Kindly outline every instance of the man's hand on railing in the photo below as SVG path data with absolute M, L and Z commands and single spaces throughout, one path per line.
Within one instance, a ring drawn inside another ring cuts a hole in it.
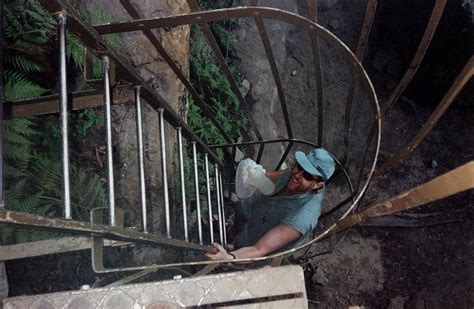
M 217 243 L 214 243 L 213 246 L 215 248 L 218 250 L 217 253 L 205 253 L 205 256 L 212 260 L 232 260 L 236 259 L 235 255 L 226 251 L 224 247 Z

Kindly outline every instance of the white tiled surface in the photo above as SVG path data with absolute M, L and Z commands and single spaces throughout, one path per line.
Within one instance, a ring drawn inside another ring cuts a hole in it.
M 294 293 L 303 293 L 303 297 L 299 298 L 274 301 L 270 302 L 237 306 L 239 308 L 307 308 L 306 295 L 303 271 L 301 267 L 292 265 L 273 268 L 267 268 L 240 272 L 236 272 L 182 279 L 131 285 L 109 288 L 92 289 L 84 291 L 76 291 L 10 298 L 4 299 L 4 308 L 49 308 L 53 309 L 60 308 L 105 308 L 109 309 L 128 308 L 170 308 L 194 306 L 245 299 Z

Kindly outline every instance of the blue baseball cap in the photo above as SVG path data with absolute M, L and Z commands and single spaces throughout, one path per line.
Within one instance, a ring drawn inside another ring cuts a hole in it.
M 331 177 L 335 170 L 335 164 L 334 160 L 330 154 L 325 150 L 321 148 L 313 150 L 307 154 L 298 150 L 295 154 L 295 158 L 298 163 L 304 170 L 312 175 L 322 177 L 325 182 Z

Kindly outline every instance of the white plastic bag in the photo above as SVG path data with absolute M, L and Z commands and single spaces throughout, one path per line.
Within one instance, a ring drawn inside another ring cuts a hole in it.
M 237 196 L 241 199 L 247 198 L 253 195 L 257 189 L 264 194 L 267 195 L 271 194 L 275 188 L 274 183 L 266 176 L 266 172 L 264 168 L 251 159 L 245 159 L 240 161 L 236 174 L 236 192 Z

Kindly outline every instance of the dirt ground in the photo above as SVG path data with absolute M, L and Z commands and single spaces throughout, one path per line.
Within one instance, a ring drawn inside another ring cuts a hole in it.
M 399 304 L 404 303 L 406 308 L 472 308 L 474 301 L 472 290 L 474 283 L 474 268 L 471 261 L 474 257 L 472 230 L 474 227 L 473 190 L 410 211 L 411 216 L 423 218 L 414 222 L 406 219 L 407 227 L 374 227 L 369 225 L 351 229 L 342 239 L 333 253 L 314 258 L 310 261 L 315 271 L 315 277 L 307 278 L 308 295 L 316 308 L 341 308 L 350 305 L 362 305 L 366 308 L 404 308 Z M 367 195 L 366 204 L 397 194 L 471 160 L 473 156 L 473 138 L 470 133 L 474 112 L 473 107 L 453 106 L 446 114 L 438 125 L 415 153 L 380 179 L 373 182 Z M 436 160 L 439 164 L 432 168 L 432 160 Z M 399 114 L 397 124 L 403 123 Z M 320 244 L 320 248 L 326 248 L 327 244 Z M 315 252 L 325 251 L 316 247 Z M 395 110 L 403 110 L 404 106 L 400 106 Z

